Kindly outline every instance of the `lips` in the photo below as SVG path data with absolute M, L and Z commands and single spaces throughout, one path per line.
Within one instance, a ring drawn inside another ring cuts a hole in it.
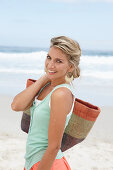
M 56 73 L 56 71 L 48 70 L 49 73 Z
M 56 73 L 56 71 L 48 70 L 48 72 L 51 76 L 52 75 Z

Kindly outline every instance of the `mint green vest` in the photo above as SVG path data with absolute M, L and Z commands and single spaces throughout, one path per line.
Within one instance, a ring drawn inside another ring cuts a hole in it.
M 39 161 L 40 161 L 44 154 L 48 146 L 48 129 L 50 117 L 50 99 L 52 92 L 56 89 L 60 87 L 66 87 L 71 90 L 71 91 L 74 96 L 73 104 L 70 112 L 67 116 L 65 125 L 65 129 L 67 125 L 71 116 L 73 110 L 75 98 L 75 95 L 74 90 L 70 84 L 60 84 L 55 87 L 43 100 L 39 102 L 39 104 L 36 103 L 36 96 L 35 99 L 33 102 L 33 104 L 30 108 L 31 116 L 30 126 L 27 139 L 26 146 L 26 153 L 24 159 L 25 157 L 25 168 L 26 170 L 30 170 L 30 169 L 33 165 Z M 56 159 L 60 159 L 64 156 L 62 150 L 61 152 L 61 149 L 57 152 Z M 41 89 L 40 93 L 43 89 L 48 83 Z

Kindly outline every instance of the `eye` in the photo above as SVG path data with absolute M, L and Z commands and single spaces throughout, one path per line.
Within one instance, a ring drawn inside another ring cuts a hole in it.
M 50 59 L 51 58 L 48 54 L 47 57 L 47 59 Z
M 61 60 L 57 60 L 57 63 L 62 63 L 62 61 Z

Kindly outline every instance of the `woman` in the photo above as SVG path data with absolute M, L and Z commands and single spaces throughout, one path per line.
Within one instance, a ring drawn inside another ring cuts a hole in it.
M 26 146 L 25 162 L 25 166 L 24 170 L 71 170 L 71 169 L 60 148 L 64 130 L 67 125 L 72 113 L 75 99 L 74 91 L 71 85 L 71 81 L 75 78 L 79 77 L 80 75 L 79 63 L 81 54 L 81 50 L 79 44 L 71 39 L 65 36 L 56 37 L 51 39 L 51 45 L 45 61 L 45 70 L 46 74 L 40 78 L 33 84 L 23 91 L 17 95 L 15 97 L 11 105 L 12 109 L 16 111 L 23 111 L 30 108 L 31 114 L 31 119 Z

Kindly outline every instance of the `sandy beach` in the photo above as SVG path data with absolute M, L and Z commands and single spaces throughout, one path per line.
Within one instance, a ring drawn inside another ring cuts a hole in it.
M 113 122 L 112 124 L 113 117 L 112 113 L 113 111 L 113 107 L 108 107 L 102 106 L 101 109 L 101 113 L 98 118 L 92 129 L 85 140 L 81 143 L 68 150 L 64 152 L 64 155 L 68 161 L 70 165 L 72 170 L 112 170 L 113 168 Z M 10 105 L 12 101 L 13 97 L 2 95 L 0 97 L 0 106 L 1 110 L 0 115 L 1 119 L 0 120 L 0 170 L 22 170 L 24 166 L 25 161 L 24 159 L 25 149 L 27 134 L 21 131 L 20 126 L 20 124 L 22 112 L 16 112 L 11 110 L 11 106 Z

